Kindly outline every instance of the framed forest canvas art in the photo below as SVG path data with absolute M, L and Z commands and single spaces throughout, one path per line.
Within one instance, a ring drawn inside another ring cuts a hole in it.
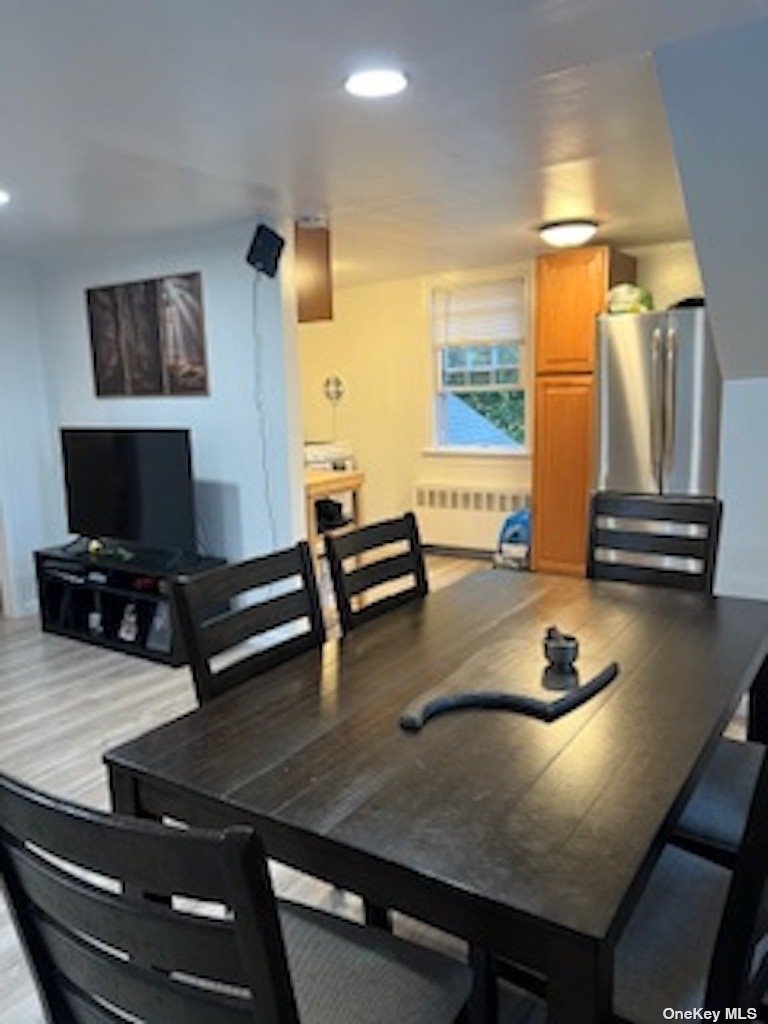
M 202 395 L 208 393 L 201 278 L 200 273 L 189 273 L 89 289 L 86 293 L 96 393 L 100 396 Z

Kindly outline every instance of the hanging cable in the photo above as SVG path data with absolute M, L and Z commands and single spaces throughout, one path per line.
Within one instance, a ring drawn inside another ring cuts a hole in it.
M 253 276 L 252 295 L 252 331 L 254 346 L 255 400 L 257 416 L 257 430 L 259 438 L 259 453 L 264 483 L 264 496 L 268 520 L 270 543 L 270 550 L 276 550 L 278 545 L 276 522 L 272 497 L 272 484 L 268 457 L 269 447 L 267 435 L 268 426 L 264 401 L 264 376 L 262 362 L 262 354 L 263 340 L 259 331 L 259 275 L 257 271 Z

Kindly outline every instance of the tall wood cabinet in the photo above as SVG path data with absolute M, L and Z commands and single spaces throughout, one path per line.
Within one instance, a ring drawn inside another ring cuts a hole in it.
M 533 490 L 532 568 L 544 571 L 581 575 L 585 572 L 589 497 L 593 476 L 595 413 L 596 316 L 605 310 L 608 290 L 615 284 L 636 281 L 636 261 L 603 245 L 544 254 L 537 259 L 536 286 L 536 361 Z
M 569 573 L 583 572 L 586 550 L 588 499 L 592 467 L 594 404 L 594 388 L 591 374 L 543 375 L 537 378 L 535 399 L 536 443 L 533 467 L 534 567 L 543 571 Z

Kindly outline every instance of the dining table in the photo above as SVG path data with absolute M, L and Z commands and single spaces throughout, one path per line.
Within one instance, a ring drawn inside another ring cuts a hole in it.
M 554 1024 L 594 1024 L 610 1015 L 615 944 L 691 791 L 744 695 L 750 694 L 749 733 L 753 738 L 768 739 L 768 602 L 561 576 L 489 568 L 412 602 L 257 677 L 201 707 L 105 753 L 115 811 L 217 827 L 246 823 L 258 830 L 270 857 L 361 895 L 376 906 L 396 909 L 544 976 L 549 1019 Z M 481 690 L 506 691 L 555 701 L 615 664 L 615 678 L 588 699 L 551 721 L 514 710 L 458 710 L 427 721 L 419 731 L 401 728 L 400 715 L 423 700 Z M 559 681 L 545 671 L 543 640 L 550 626 L 578 639 L 578 678 Z

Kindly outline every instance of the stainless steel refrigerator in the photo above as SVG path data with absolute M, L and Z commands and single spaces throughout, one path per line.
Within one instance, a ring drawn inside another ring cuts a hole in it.
M 597 489 L 634 493 L 716 496 L 722 383 L 719 366 L 706 315 L 706 308 L 684 308 L 659 313 L 604 315 L 598 318 L 598 370 Z

